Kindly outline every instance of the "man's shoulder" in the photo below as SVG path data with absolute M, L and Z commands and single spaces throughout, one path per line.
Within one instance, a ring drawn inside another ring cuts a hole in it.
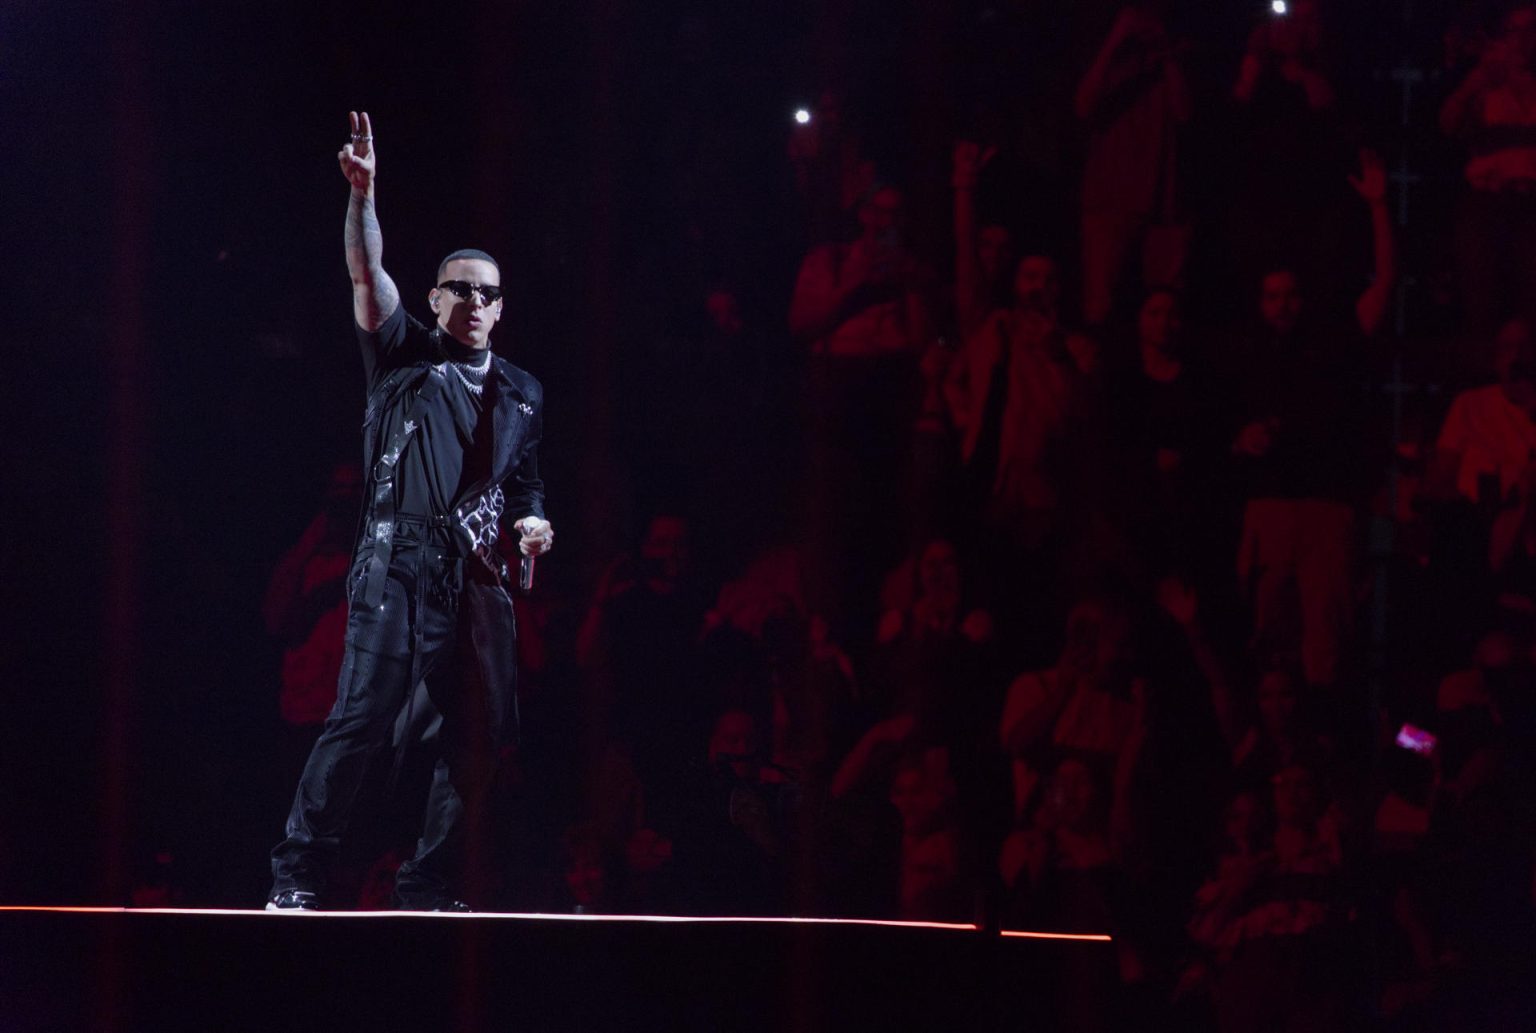
M 431 329 L 409 314 L 401 304 L 376 328 L 371 330 L 354 322 L 355 335 L 361 346 L 371 381 L 394 369 L 433 362 L 433 350 L 431 344 Z
M 852 249 L 852 244 L 837 242 L 824 242 L 811 246 L 804 255 L 801 264 L 802 272 L 834 273 L 841 266 Z
M 1453 399 L 1450 411 L 1464 419 L 1483 420 L 1513 420 L 1519 422 L 1529 422 L 1529 417 L 1522 408 L 1510 401 L 1499 382 L 1465 389 L 1457 393 Z
M 427 335 L 429 328 L 410 314 L 402 303 L 397 303 L 395 307 L 377 328 L 371 330 L 354 321 L 354 329 L 358 337 L 365 340 L 372 339 L 398 337 L 406 335 Z
M 1466 407 L 1482 408 L 1492 406 L 1502 406 L 1504 395 L 1501 386 L 1497 383 L 1490 383 L 1467 388 L 1457 392 L 1451 404 Z
M 965 347 L 969 348 L 973 346 L 978 349 L 995 346 L 1006 334 L 1011 312 L 1007 307 L 994 308 L 987 314 L 966 340 Z

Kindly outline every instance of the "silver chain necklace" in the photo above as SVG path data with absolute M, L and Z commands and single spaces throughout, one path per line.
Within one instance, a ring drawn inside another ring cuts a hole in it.
M 487 351 L 484 363 L 479 366 L 472 366 L 468 364 L 450 360 L 446 363 L 454 372 L 469 392 L 479 397 L 482 393 L 486 376 L 491 366 L 491 356 Z

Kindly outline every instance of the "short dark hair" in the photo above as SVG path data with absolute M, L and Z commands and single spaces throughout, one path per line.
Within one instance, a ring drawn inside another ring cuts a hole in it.
M 448 264 L 458 260 L 475 260 L 488 262 L 500 272 L 499 265 L 493 257 L 486 252 L 476 249 L 460 249 L 449 254 L 441 261 L 437 271 L 437 282 L 441 282 Z

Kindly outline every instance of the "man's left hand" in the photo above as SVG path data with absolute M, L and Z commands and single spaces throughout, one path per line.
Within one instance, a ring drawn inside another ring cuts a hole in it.
M 519 548 L 522 555 L 529 556 L 539 556 L 549 551 L 553 543 L 553 528 L 549 521 L 538 517 L 528 516 L 517 522 L 515 526 L 520 535 Z

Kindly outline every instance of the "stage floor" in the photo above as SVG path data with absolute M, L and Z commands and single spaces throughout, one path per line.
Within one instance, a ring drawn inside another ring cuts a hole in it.
M 259 910 L 2 907 L 0 911 L 0 1029 L 8 1033 L 199 1030 L 203 1033 L 263 1033 L 267 1031 L 510 1030 L 824 1031 L 1049 1029 L 1039 1003 L 1055 972 L 1109 959 L 1109 937 L 1018 931 L 992 935 L 970 925 L 832 919 L 375 912 L 267 913 Z

